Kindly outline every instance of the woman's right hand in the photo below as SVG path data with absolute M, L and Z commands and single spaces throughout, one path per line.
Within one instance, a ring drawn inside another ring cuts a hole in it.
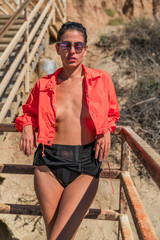
M 33 154 L 33 148 L 36 147 L 36 139 L 35 132 L 32 125 L 26 125 L 23 129 L 20 142 L 20 150 L 24 152 L 24 154 L 28 156 L 32 154 Z

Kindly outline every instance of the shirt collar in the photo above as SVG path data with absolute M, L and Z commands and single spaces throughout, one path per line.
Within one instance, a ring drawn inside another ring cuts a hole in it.
M 42 78 L 45 79 L 47 79 L 45 80 L 49 79 L 49 81 L 47 81 L 44 87 L 44 91 L 45 90 L 51 89 L 52 90 L 56 84 L 57 82 L 57 77 L 60 73 L 62 70 L 62 68 L 59 68 L 57 71 L 52 74 L 48 75 Z
M 97 69 L 92 69 L 87 67 L 82 64 L 83 70 L 84 68 L 85 78 L 89 80 L 89 79 L 94 80 L 96 78 L 100 77 L 102 74 L 101 70 Z
M 49 77 L 49 82 L 48 80 L 44 87 L 44 90 L 50 89 L 54 88 L 52 87 L 55 86 L 57 81 L 57 76 L 59 75 L 63 68 L 62 67 L 60 68 L 53 73 L 54 74 L 52 74 L 44 77 L 42 78 L 47 80 Z M 102 74 L 101 70 L 97 69 L 93 69 L 89 68 L 82 64 L 82 65 L 85 75 L 86 80 L 93 80 L 100 77 Z

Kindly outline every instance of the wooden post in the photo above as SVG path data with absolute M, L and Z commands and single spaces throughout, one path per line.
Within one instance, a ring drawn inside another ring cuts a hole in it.
M 25 42 L 27 45 L 27 47 L 25 57 L 25 63 L 27 71 L 26 70 L 25 79 L 25 92 L 28 93 L 29 91 L 29 60 L 28 62 L 29 56 L 29 43 L 28 39 L 29 33 L 29 24 L 27 24 L 27 26 L 25 34 Z M 28 22 L 28 4 L 25 9 L 25 14 L 24 12 L 25 16 L 25 21 Z
M 123 136 L 121 136 L 121 170 L 124 171 L 128 171 L 130 164 L 130 148 L 126 141 L 125 140 Z
M 51 25 L 55 25 L 56 19 L 55 12 L 56 14 L 55 9 L 55 0 L 53 0 L 52 8 L 53 10 L 54 11 L 52 20 Z
M 47 29 L 45 36 L 45 43 L 44 54 L 47 55 L 48 55 L 49 39 L 49 29 Z
M 66 22 L 66 0 L 63 0 L 64 4 L 64 22 Z
M 130 148 L 126 141 L 125 140 L 123 136 L 121 136 L 121 171 L 128 171 L 130 163 Z M 127 202 L 123 188 L 121 178 L 120 179 L 120 191 L 119 206 L 119 210 L 120 214 L 125 214 L 126 216 L 127 212 L 128 206 Z M 118 235 L 118 239 L 120 239 L 121 232 L 121 228 L 120 223 L 119 221 L 119 228 Z

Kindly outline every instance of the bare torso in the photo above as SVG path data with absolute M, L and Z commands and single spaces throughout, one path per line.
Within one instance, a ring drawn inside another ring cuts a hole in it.
M 56 128 L 55 135 L 52 143 L 58 144 L 71 145 L 82 145 L 87 144 L 91 142 L 95 139 L 95 128 L 93 122 L 90 117 L 87 106 L 86 101 L 84 89 L 84 82 L 83 80 L 84 76 L 81 76 L 81 78 L 73 80 L 67 80 L 63 81 L 60 79 L 58 79 L 58 83 L 56 86 L 56 95 L 57 107 Z

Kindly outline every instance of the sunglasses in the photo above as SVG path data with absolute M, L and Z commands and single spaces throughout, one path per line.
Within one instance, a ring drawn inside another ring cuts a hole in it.
M 71 46 L 74 46 L 76 52 L 81 52 L 86 45 L 86 43 L 80 42 L 74 42 L 72 45 L 72 42 L 68 41 L 62 41 L 57 43 L 63 50 L 67 50 L 67 51 L 71 49 Z

